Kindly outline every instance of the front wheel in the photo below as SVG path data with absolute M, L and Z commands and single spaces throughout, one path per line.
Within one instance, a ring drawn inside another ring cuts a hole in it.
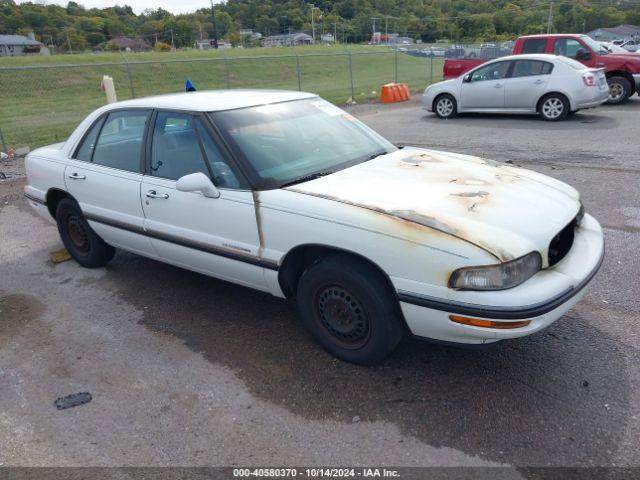
M 540 101 L 538 110 L 541 118 L 547 121 L 558 121 L 564 119 L 569 114 L 570 106 L 568 101 L 564 95 L 552 93 L 544 96 Z
M 397 300 L 390 287 L 380 272 L 365 262 L 344 254 L 333 254 L 311 265 L 304 273 L 299 282 L 297 292 L 297 302 L 302 322 L 319 344 L 332 355 L 344 361 L 359 364 L 372 364 L 379 363 L 391 353 L 401 340 L 403 333 L 403 322 Z
M 115 253 L 115 249 L 102 240 L 95 232 L 88 223 L 78 205 L 75 201 L 70 198 L 66 198 L 61 200 L 56 209 L 56 220 L 60 236 L 66 249 L 73 258 L 81 265 L 88 268 L 95 268 L 104 266 L 112 259 Z
M 614 76 L 607 79 L 609 87 L 609 98 L 606 103 L 613 104 L 619 104 L 623 103 L 628 100 L 631 95 L 631 84 L 628 79 L 618 76 Z
M 452 95 L 446 94 L 442 94 L 435 99 L 433 106 L 433 110 L 439 118 L 444 119 L 449 119 L 455 117 L 457 113 L 457 103 L 455 99 Z

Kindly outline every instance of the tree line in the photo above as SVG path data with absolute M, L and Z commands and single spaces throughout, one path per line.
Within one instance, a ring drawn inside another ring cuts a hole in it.
M 462 42 L 507 40 L 519 35 L 546 32 L 551 0 L 314 0 L 314 6 L 301 0 L 229 0 L 215 5 L 216 38 L 228 40 L 234 44 L 256 41 L 250 37 L 241 38 L 247 29 L 266 35 L 303 31 L 310 34 L 314 30 L 318 40 L 323 33 L 336 33 L 338 41 L 355 43 L 370 41 L 373 31 L 394 33 L 425 42 L 433 42 L 440 39 Z M 146 10 L 136 15 L 129 5 L 104 8 L 87 8 L 71 0 L 66 6 L 29 2 L 16 5 L 14 0 L 0 0 L 0 34 L 27 34 L 32 31 L 37 39 L 60 50 L 82 51 L 102 46 L 109 40 L 118 36 L 141 37 L 151 44 L 173 44 L 176 48 L 192 46 L 197 39 L 213 38 L 214 32 L 211 9 L 207 0 L 203 0 L 203 7 L 190 14 L 173 14 L 160 8 Z M 621 24 L 640 24 L 640 0 L 555 0 L 551 8 L 552 32 L 579 32 Z

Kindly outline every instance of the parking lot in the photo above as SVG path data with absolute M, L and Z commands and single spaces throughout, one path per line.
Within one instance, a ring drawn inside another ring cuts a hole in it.
M 585 299 L 548 330 L 520 340 L 506 341 L 482 350 L 454 348 L 407 340 L 384 365 L 366 368 L 344 363 L 329 356 L 311 340 L 297 320 L 293 303 L 120 251 L 108 268 L 87 271 L 72 261 L 53 264 L 48 253 L 62 248 L 57 229 L 32 214 L 22 195 L 23 178 L 0 181 L 0 385 L 0 465 L 61 466 L 267 465 L 512 466 L 640 466 L 640 280 L 640 175 L 639 98 L 635 95 L 627 105 L 580 112 L 560 123 L 548 123 L 533 117 L 472 115 L 444 121 L 420 109 L 417 101 L 385 107 L 374 104 L 353 107 L 351 112 L 395 143 L 480 155 L 533 169 L 569 183 L 582 192 L 585 206 L 604 226 L 607 251 L 603 268 Z M 90 404 L 57 412 L 55 398 L 84 390 L 94 395 Z

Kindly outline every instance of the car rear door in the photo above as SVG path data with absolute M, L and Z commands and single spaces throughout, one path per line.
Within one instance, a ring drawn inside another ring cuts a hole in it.
M 147 109 L 135 109 L 131 110 L 116 110 L 104 115 L 91 126 L 75 151 L 65 169 L 65 183 L 68 191 L 78 202 L 82 211 L 92 227 L 107 243 L 143 254 L 153 254 L 151 242 L 143 233 L 144 216 L 140 198 L 140 187 L 142 179 L 143 149 L 145 131 L 151 111 Z
M 553 69 L 553 64 L 545 61 L 522 59 L 524 60 L 513 60 L 512 64 L 511 72 L 505 83 L 505 108 L 510 109 L 518 110 L 525 109 L 535 111 L 538 101 L 544 93 Z
M 159 255 L 168 262 L 223 279 L 260 289 L 266 289 L 263 270 L 266 264 L 260 258 L 260 238 L 253 195 L 235 164 L 221 145 L 206 118 L 197 114 L 171 111 L 159 111 L 154 114 L 148 147 L 146 171 L 142 181 L 141 196 L 145 217 L 145 229 Z M 176 182 L 180 177 L 200 171 L 208 176 L 220 191 L 220 198 L 205 197 L 201 192 L 183 192 L 176 189 Z
M 469 74 L 469 81 L 465 81 L 467 77 L 462 81 L 460 99 L 463 110 L 500 110 L 504 108 L 505 82 L 509 66 L 509 61 L 496 62 L 480 67 Z

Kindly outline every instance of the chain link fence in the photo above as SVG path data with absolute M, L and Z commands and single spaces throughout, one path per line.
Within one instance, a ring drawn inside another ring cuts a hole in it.
M 105 103 L 106 98 L 100 87 L 103 74 L 113 78 L 119 100 L 183 91 L 186 79 L 190 79 L 198 90 L 229 88 L 270 88 L 300 90 L 314 92 L 339 105 L 370 100 L 377 97 L 383 84 L 396 81 L 406 83 L 412 91 L 421 91 L 425 86 L 441 79 L 444 57 L 412 52 L 402 48 L 386 49 L 379 51 L 343 52 L 212 58 L 159 61 L 128 61 L 104 63 L 7 67 L 0 67 L 0 86 L 2 93 L 0 104 L 0 133 L 4 140 L 3 149 L 39 146 L 64 140 L 87 114 Z

